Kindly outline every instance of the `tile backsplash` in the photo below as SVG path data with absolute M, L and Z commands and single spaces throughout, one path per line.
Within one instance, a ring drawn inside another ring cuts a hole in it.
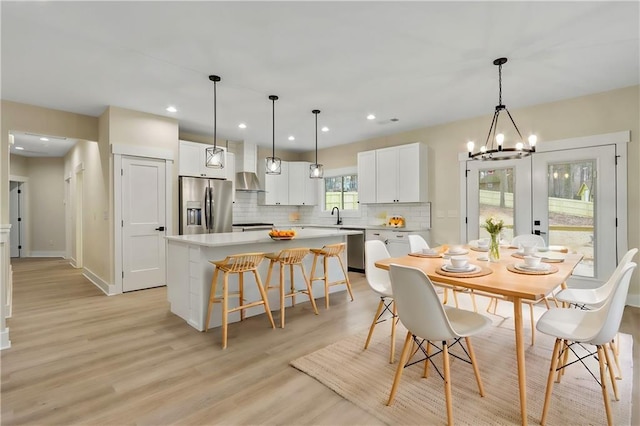
M 286 224 L 295 225 L 296 223 L 331 224 L 335 223 L 336 218 L 320 210 L 321 206 L 266 206 L 258 205 L 258 194 L 254 192 L 236 192 L 236 200 L 233 207 L 233 223 L 272 222 L 276 224 Z M 399 215 L 404 217 L 408 228 L 431 229 L 431 203 L 407 203 L 405 204 L 366 204 L 360 206 L 359 215 L 353 216 L 348 213 L 342 213 L 344 226 L 371 225 L 378 225 L 383 224 L 388 216 Z M 298 221 L 291 221 L 291 217 L 299 217 Z

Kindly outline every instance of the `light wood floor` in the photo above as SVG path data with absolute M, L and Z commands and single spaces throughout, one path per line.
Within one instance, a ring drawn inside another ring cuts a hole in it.
M 382 423 L 309 377 L 287 365 L 290 361 L 368 327 L 378 300 L 368 287 L 362 274 L 351 273 L 356 301 L 349 302 L 345 291 L 331 296 L 331 309 L 320 308 L 320 316 L 314 316 L 308 302 L 287 310 L 286 329 L 271 329 L 263 315 L 229 326 L 229 348 L 220 350 L 220 333 L 217 328 L 201 334 L 169 311 L 165 288 L 149 289 L 108 298 L 61 259 L 19 259 L 12 262 L 14 273 L 14 295 L 13 318 L 8 320 L 12 348 L 2 351 L 1 425 L 83 424 L 98 425 L 146 424 L 153 425 L 178 424 L 378 424 Z M 634 334 L 634 364 L 638 366 L 640 309 L 627 307 L 621 331 Z M 636 366 L 633 397 L 638 402 L 638 370 Z M 640 424 L 636 403 L 631 424 Z

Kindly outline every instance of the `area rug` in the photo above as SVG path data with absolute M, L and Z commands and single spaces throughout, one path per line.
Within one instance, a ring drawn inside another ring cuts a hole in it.
M 388 327 L 380 326 L 375 331 L 376 337 L 365 352 L 362 348 L 366 338 L 366 331 L 292 361 L 292 366 L 314 378 L 340 395 L 388 424 L 443 424 L 447 422 L 443 381 L 431 365 L 428 379 L 422 378 L 423 362 L 405 368 L 394 403 L 390 407 L 386 405 L 407 329 L 399 326 L 396 342 L 396 363 L 388 364 L 389 348 Z M 451 356 L 451 374 L 454 421 L 459 424 L 488 425 L 508 425 L 521 423 L 514 333 L 509 324 L 494 326 L 472 339 L 486 395 L 480 398 L 472 366 Z M 606 416 L 600 387 L 589 373 L 579 362 L 567 368 L 560 384 L 555 383 L 547 420 L 548 425 L 571 425 L 606 424 Z M 530 424 L 540 424 L 547 379 L 554 338 L 536 332 L 536 346 L 526 346 L 526 361 L 528 420 Z M 630 335 L 620 334 L 620 362 L 623 372 L 623 380 L 617 380 L 620 401 L 614 401 L 611 383 L 607 381 L 614 424 L 630 424 L 632 407 L 632 339 Z M 590 356 L 592 371 L 599 377 L 597 362 Z M 442 372 L 442 355 L 435 358 L 435 363 Z M 462 354 L 458 345 L 452 353 Z

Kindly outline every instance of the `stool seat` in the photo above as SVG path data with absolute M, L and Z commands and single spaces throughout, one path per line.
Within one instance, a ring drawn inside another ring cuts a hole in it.
M 312 286 L 314 281 L 321 280 L 324 282 L 325 292 L 325 308 L 329 309 L 329 287 L 331 286 L 345 284 L 349 293 L 352 302 L 354 300 L 351 286 L 347 271 L 342 260 L 341 255 L 346 247 L 346 243 L 338 243 L 336 244 L 326 245 L 321 248 L 313 248 L 309 250 L 314 254 L 312 266 L 310 282 Z M 337 258 L 344 276 L 344 279 L 331 282 L 329 281 L 328 266 L 328 260 L 331 258 Z M 316 272 L 317 262 L 319 258 L 322 258 L 324 269 L 324 276 L 315 276 Z
M 318 315 L 317 307 L 312 294 L 310 282 L 306 274 L 302 261 L 311 251 L 307 248 L 291 248 L 289 249 L 284 249 L 277 253 L 269 253 L 264 256 L 270 261 L 265 287 L 267 291 L 273 288 L 278 288 L 280 297 L 280 326 L 284 329 L 285 319 L 285 299 L 290 297 L 292 301 L 292 306 L 295 306 L 295 296 L 300 293 L 308 295 L 315 314 Z M 294 266 L 299 266 L 302 275 L 307 289 L 298 290 L 295 288 L 294 275 Z M 278 262 L 280 264 L 279 285 L 270 285 L 273 268 Z M 285 292 L 285 286 L 284 279 L 286 266 L 289 266 L 290 287 L 288 292 Z
M 240 311 L 241 321 L 245 318 L 245 309 L 257 306 L 263 305 L 268 318 L 271 324 L 272 328 L 276 328 L 270 310 L 266 293 L 259 275 L 257 269 L 260 264 L 264 259 L 265 253 L 242 253 L 240 254 L 230 255 L 222 260 L 208 261 L 215 266 L 212 279 L 209 300 L 207 315 L 205 325 L 205 332 L 208 330 L 212 309 L 214 303 L 221 303 L 222 307 L 222 347 L 224 350 L 227 346 L 227 335 L 228 315 L 233 312 Z M 244 296 L 244 272 L 253 272 L 257 286 L 261 296 L 261 300 L 245 303 Z M 228 287 L 228 276 L 232 273 L 238 273 L 238 291 L 234 292 L 230 292 Z M 223 285 L 221 294 L 217 295 L 217 284 L 219 271 L 223 271 Z M 238 306 L 233 308 L 229 309 L 227 300 L 231 297 L 238 297 Z

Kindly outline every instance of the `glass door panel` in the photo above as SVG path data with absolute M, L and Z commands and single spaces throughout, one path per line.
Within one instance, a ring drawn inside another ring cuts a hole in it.
M 489 216 L 504 220 L 505 226 L 501 238 L 510 242 L 514 235 L 522 233 L 531 233 L 531 212 L 530 201 L 531 197 L 530 172 L 530 162 L 523 159 L 517 160 L 506 160 L 497 162 L 467 161 L 467 241 L 472 239 L 488 237 L 488 233 L 481 226 Z
M 514 168 L 503 168 L 501 169 L 487 169 L 479 171 L 479 236 L 481 238 L 489 237 L 487 231 L 481 226 L 487 218 L 493 217 L 498 220 L 503 220 L 505 226 L 502 232 L 501 239 L 505 239 L 509 241 L 513 238 L 513 232 L 515 219 L 514 210 Z
M 545 238 L 548 244 L 566 247 L 570 253 L 578 253 L 584 256 L 582 261 L 575 269 L 571 280 L 580 282 L 580 286 L 597 286 L 608 278 L 616 267 L 616 193 L 615 170 L 615 149 L 612 145 L 599 147 L 542 153 L 536 153 L 532 158 L 533 186 L 533 230 Z

